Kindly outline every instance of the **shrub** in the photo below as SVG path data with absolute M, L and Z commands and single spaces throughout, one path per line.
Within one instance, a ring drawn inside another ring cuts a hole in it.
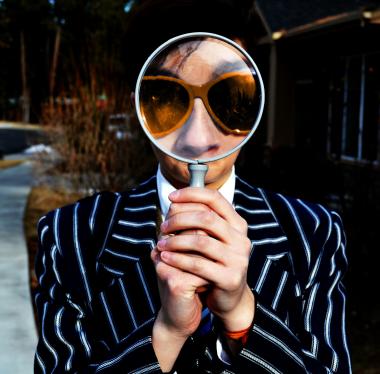
M 54 168 L 49 171 L 56 175 L 65 176 L 65 180 L 74 191 L 91 192 L 103 190 L 122 190 L 128 188 L 152 169 L 154 159 L 147 141 L 135 117 L 132 113 L 128 90 L 115 84 L 105 84 L 98 79 L 96 74 L 92 73 L 88 83 L 77 77 L 74 84 L 69 85 L 69 89 L 58 97 L 45 104 L 43 108 L 43 120 L 52 146 L 57 153 L 58 157 L 55 161 Z

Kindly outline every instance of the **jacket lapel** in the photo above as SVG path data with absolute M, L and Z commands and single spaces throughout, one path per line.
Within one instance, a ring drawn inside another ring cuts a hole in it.
M 150 257 L 151 250 L 156 246 L 156 227 L 158 199 L 156 185 L 156 177 L 154 176 L 133 190 L 127 195 L 123 195 L 114 219 L 98 261 L 98 278 L 99 290 L 105 290 L 104 296 L 107 297 L 108 288 L 117 288 L 117 293 L 130 310 L 131 317 L 135 316 L 134 324 L 139 325 L 151 317 L 158 311 L 159 299 L 154 267 Z M 106 300 L 102 300 L 103 304 L 111 304 Z
M 154 176 L 133 190 L 127 195 L 123 196 L 110 231 L 98 260 L 101 268 L 114 275 L 119 276 L 125 274 L 129 264 L 134 264 L 139 262 L 150 256 L 150 252 L 154 248 L 156 241 L 157 210 L 158 200 L 156 185 L 156 177 Z
M 156 226 L 158 199 L 156 187 L 156 177 L 154 176 L 128 193 L 122 194 L 103 247 L 98 257 L 96 278 L 98 293 L 94 298 L 93 307 L 96 311 L 98 326 L 104 326 L 103 332 L 104 338 L 109 344 L 118 343 L 125 338 L 137 328 L 148 321 L 157 313 L 160 303 L 154 267 L 150 257 L 150 253 L 156 242 Z
M 234 200 L 234 204 L 235 210 L 248 222 L 248 235 L 251 240 L 253 253 L 260 251 L 268 256 L 276 258 L 285 255 L 288 251 L 288 240 L 273 211 L 267 200 L 264 192 L 260 189 L 251 186 L 237 176 Z
M 237 211 L 248 223 L 248 235 L 252 243 L 252 249 L 248 272 L 248 283 L 257 296 L 258 302 L 275 311 L 277 316 L 287 323 L 293 318 L 297 319 L 301 296 L 301 288 L 294 267 L 293 255 L 297 253 L 297 249 L 292 246 L 278 218 L 279 214 L 270 202 L 270 194 L 261 189 L 253 187 L 237 177 L 234 205 Z
M 293 264 L 290 252 L 290 245 L 287 237 L 276 217 L 274 210 L 269 203 L 265 193 L 263 190 L 251 186 L 237 176 L 234 201 L 234 206 L 236 210 L 248 223 L 248 235 L 252 244 L 252 248 L 248 271 L 248 282 L 251 288 L 259 294 L 270 305 L 276 305 L 278 301 L 275 301 L 280 285 L 292 278 L 294 273 Z

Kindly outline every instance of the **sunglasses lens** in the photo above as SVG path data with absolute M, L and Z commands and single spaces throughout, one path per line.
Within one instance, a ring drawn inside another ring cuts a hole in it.
M 153 136 L 158 137 L 166 135 L 175 129 L 181 121 L 189 108 L 189 95 L 184 87 L 174 81 L 156 78 L 152 77 L 152 79 L 143 79 L 140 90 L 140 108 L 146 124 Z
M 242 74 L 240 75 L 232 76 L 221 80 L 215 84 L 209 89 L 208 98 L 210 106 L 217 117 L 231 132 L 240 133 L 245 133 L 251 130 L 257 116 L 259 108 L 259 101 L 256 97 L 256 84 L 252 75 L 248 74 Z

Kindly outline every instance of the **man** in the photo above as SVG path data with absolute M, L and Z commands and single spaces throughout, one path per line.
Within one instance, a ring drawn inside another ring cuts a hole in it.
M 321 206 L 267 192 L 249 185 L 235 175 L 234 164 L 239 152 L 209 164 L 204 189 L 187 187 L 189 178 L 187 166 L 154 148 L 159 164 L 158 173 L 129 193 L 101 193 L 50 213 L 41 219 L 39 226 L 40 248 L 36 269 L 40 285 L 36 300 L 41 321 L 41 333 L 36 355 L 36 372 L 105 372 L 126 373 L 175 372 L 182 373 L 249 373 L 253 372 L 288 373 L 350 372 L 350 366 L 344 326 L 345 298 L 342 277 L 346 269 L 345 238 L 339 216 Z M 199 158 L 210 156 L 214 148 L 204 147 L 204 139 L 217 138 L 215 121 L 202 101 L 194 99 L 192 110 L 180 137 L 182 146 Z M 147 20 L 148 11 L 162 22 L 164 1 L 145 2 L 138 19 Z M 171 16 L 187 10 L 205 8 L 199 1 L 184 1 L 181 6 L 170 5 Z M 231 4 L 216 18 L 220 22 L 233 15 Z

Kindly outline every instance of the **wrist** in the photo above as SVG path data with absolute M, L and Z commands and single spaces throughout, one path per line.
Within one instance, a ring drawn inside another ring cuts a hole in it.
M 221 317 L 220 318 L 224 330 L 228 332 L 234 332 L 246 330 L 246 329 L 251 327 L 253 323 L 255 312 L 255 298 L 249 287 L 247 285 L 245 290 L 240 301 L 236 307 L 227 314 Z
M 152 344 L 161 369 L 164 372 L 171 372 L 179 354 L 188 337 L 186 334 L 182 334 L 166 325 L 159 316 L 158 316 L 153 326 L 152 337 Z
M 158 338 L 163 342 L 166 341 L 173 341 L 179 343 L 184 343 L 191 334 L 179 330 L 175 328 L 168 324 L 162 316 L 161 312 L 159 312 L 153 326 L 153 339 Z

